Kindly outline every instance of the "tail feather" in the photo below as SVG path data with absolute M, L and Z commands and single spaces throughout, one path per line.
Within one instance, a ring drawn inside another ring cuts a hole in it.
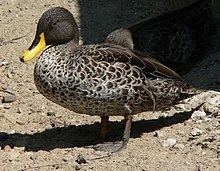
M 186 89 L 184 89 L 181 93 L 187 97 L 187 96 L 190 97 L 195 95 L 198 94 L 205 92 L 206 90 L 201 89 L 193 87 L 194 86 L 188 85 L 187 85 Z

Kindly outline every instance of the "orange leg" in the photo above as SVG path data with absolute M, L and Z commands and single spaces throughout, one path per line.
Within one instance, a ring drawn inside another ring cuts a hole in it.
M 108 126 L 109 120 L 109 116 L 102 116 L 101 119 L 101 125 L 100 136 L 100 140 L 103 141 L 105 140 L 107 132 L 108 132 Z

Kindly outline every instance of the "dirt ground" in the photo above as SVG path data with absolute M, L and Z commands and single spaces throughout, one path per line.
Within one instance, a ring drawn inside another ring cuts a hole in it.
M 55 0 L 36 1 L 32 0 L 9 0 L 0 2 L 0 86 L 0 170 L 35 170 L 67 170 L 137 170 L 146 171 L 157 170 L 206 171 L 220 171 L 220 92 L 220 66 L 220 51 L 219 44 L 220 30 L 216 30 L 212 35 L 213 41 L 210 42 L 210 47 L 204 60 L 199 62 L 199 66 L 183 77 L 191 84 L 210 90 L 216 90 L 206 92 L 187 100 L 165 112 L 145 113 L 136 115 L 133 122 L 131 136 L 127 149 L 110 157 L 101 157 L 106 154 L 84 147 L 92 144 L 97 138 L 99 131 L 100 121 L 99 117 L 76 114 L 53 103 L 43 97 L 37 90 L 34 84 L 33 75 L 34 61 L 24 64 L 19 61 L 19 57 L 22 51 L 28 47 L 33 39 L 37 22 L 43 11 L 53 6 L 62 6 L 71 10 L 80 26 L 82 35 L 81 40 L 88 43 L 101 41 L 106 34 L 115 29 L 143 18 L 156 15 L 169 9 L 162 0 L 152 1 L 120 1 L 125 4 L 121 6 L 112 0 L 106 1 L 97 0 L 87 1 Z M 120 140 L 124 127 L 120 124 L 121 117 L 111 117 L 109 139 Z M 220 8 L 216 8 L 216 24 L 220 27 Z M 76 160 L 79 155 L 87 161 L 81 164 Z M 18 40 L 10 41 L 21 36 L 26 36 Z M 4 104 L 4 100 L 12 102 Z

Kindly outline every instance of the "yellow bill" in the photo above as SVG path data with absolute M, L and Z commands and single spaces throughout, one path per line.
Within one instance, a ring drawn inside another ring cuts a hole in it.
M 20 58 L 22 62 L 26 62 L 36 57 L 45 49 L 46 45 L 46 43 L 44 33 L 41 33 L 39 37 L 40 37 L 40 40 L 38 44 L 32 49 L 31 50 L 27 50 L 23 51 L 21 58 Z

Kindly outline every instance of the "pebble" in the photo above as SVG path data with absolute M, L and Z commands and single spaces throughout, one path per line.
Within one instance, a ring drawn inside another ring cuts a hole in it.
M 75 165 L 75 170 L 80 170 L 82 168 L 78 165 Z
M 48 111 L 47 114 L 47 116 L 55 116 L 55 112 L 51 111 Z
M 157 130 L 154 134 L 154 137 L 163 137 L 163 133 L 162 133 L 158 131 Z
M 8 152 L 12 150 L 12 148 L 8 145 L 6 145 L 3 150 L 3 151 Z
M 219 106 L 220 104 L 220 95 L 217 95 L 217 96 L 209 99 L 208 102 L 210 104 L 214 106 Z
M 204 119 L 206 117 L 206 113 L 203 111 L 196 111 L 192 114 L 191 118 L 193 118 L 191 119 L 195 121 Z
M 174 147 L 174 146 L 176 143 L 177 142 L 176 139 L 170 138 L 168 138 L 168 139 L 164 141 L 162 146 L 165 147 Z
M 7 77 L 11 79 L 12 77 L 13 79 L 13 75 L 12 72 L 8 72 L 7 75 Z
M 25 125 L 26 121 L 18 120 L 15 122 L 20 125 Z
M 0 62 L 0 67 L 3 66 L 5 66 L 9 64 L 7 60 L 3 59 L 1 59 Z
M 12 106 L 10 104 L 6 104 L 2 107 L 4 107 L 4 109 L 10 109 Z
M 212 120 L 211 118 L 207 117 L 206 118 L 205 116 L 204 121 L 208 122 Z
M 203 132 L 203 131 L 197 128 L 195 128 L 189 133 L 193 136 L 198 136 L 202 134 Z
M 217 113 L 220 109 L 220 107 L 215 106 L 209 103 L 205 103 L 203 106 L 203 110 L 208 113 Z
M 214 127 L 219 127 L 220 124 L 219 121 L 215 120 L 217 121 L 213 121 L 212 124 Z
M 83 164 L 87 163 L 87 162 L 83 155 L 81 154 L 79 154 L 76 159 L 75 161 L 79 164 Z
M 191 106 L 190 105 L 182 104 L 178 104 L 173 107 L 178 111 L 185 111 L 186 112 L 191 111 Z
M 211 135 L 207 137 L 203 140 L 206 142 L 212 142 L 216 140 L 217 140 L 217 136 L 211 136 Z
M 71 3 L 75 0 L 67 0 L 68 3 Z
M 174 147 L 177 149 L 184 149 L 185 147 L 185 145 L 183 144 L 176 144 Z
M 15 134 L 15 130 L 11 130 L 7 133 L 11 134 Z
M 68 160 L 69 159 L 63 158 L 62 157 L 62 161 L 67 162 Z
M 9 160 L 12 161 L 16 160 L 19 156 L 20 155 L 19 151 L 13 150 L 14 151 L 10 151 L 9 156 Z
M 14 95 L 7 95 L 3 97 L 2 102 L 3 103 L 10 103 L 15 101 L 16 100 L 16 96 Z
M 216 96 L 214 97 L 209 98 L 205 104 L 203 106 L 203 110 L 208 113 L 215 113 L 219 111 L 220 109 L 220 94 L 216 94 Z
M 23 113 L 21 109 L 22 108 L 18 108 L 16 113 L 21 114 Z

